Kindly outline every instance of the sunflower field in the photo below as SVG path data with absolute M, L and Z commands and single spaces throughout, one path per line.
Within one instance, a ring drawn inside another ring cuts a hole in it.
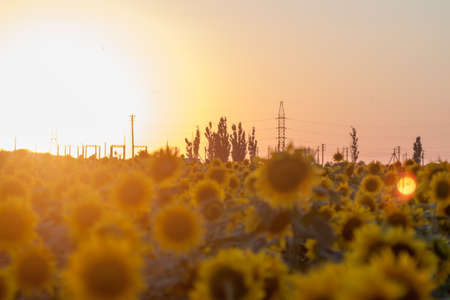
M 387 165 L 376 162 L 355 164 L 341 160 L 323 167 L 317 164 L 303 151 L 291 147 L 285 152 L 272 154 L 270 159 L 256 158 L 252 161 L 226 162 L 215 160 L 208 162 L 189 161 L 179 156 L 177 151 L 167 147 L 149 155 L 129 160 L 103 159 L 79 159 L 31 153 L 26 151 L 0 152 L 0 299 L 63 299 L 86 300 L 182 299 L 203 300 L 345 300 L 407 300 L 450 299 L 450 250 L 449 245 L 450 217 L 450 167 L 446 161 L 421 166 L 410 160 Z

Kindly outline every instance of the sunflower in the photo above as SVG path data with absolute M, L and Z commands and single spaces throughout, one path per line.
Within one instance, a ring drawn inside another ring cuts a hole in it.
M 197 205 L 203 203 L 214 200 L 223 201 L 225 196 L 224 192 L 220 185 L 216 182 L 212 180 L 202 180 L 197 183 L 193 188 L 192 193 L 192 197 L 193 203 Z
M 339 162 L 343 161 L 344 157 L 342 153 L 338 152 L 337 152 L 333 155 L 333 159 L 335 162 Z
M 373 224 L 369 224 L 354 232 L 355 237 L 349 248 L 350 250 L 348 257 L 348 261 L 355 264 L 364 264 L 369 262 L 372 257 L 381 253 L 385 249 L 389 247 L 388 241 L 386 239 L 383 233 L 381 228 L 377 225 Z
M 234 192 L 239 189 L 240 185 L 240 181 L 238 177 L 234 174 L 230 176 L 228 182 L 228 186 L 231 191 Z
M 0 248 L 12 250 L 12 249 L 20 247 L 32 240 L 35 236 L 35 231 L 34 231 L 37 221 L 37 216 L 33 211 L 30 204 L 26 201 L 21 199 L 11 199 L 0 202 Z
M 123 210 L 128 212 L 135 213 L 146 211 L 150 211 L 150 199 L 153 193 L 153 190 L 151 182 L 144 174 L 138 173 L 134 173 L 123 176 L 120 181 L 116 186 L 113 191 L 114 195 L 114 199 L 118 207 Z
M 339 184 L 336 189 L 342 196 L 346 197 L 350 195 L 352 191 L 351 190 L 347 182 L 345 182 L 340 184 Z
M 257 284 L 252 264 L 249 263 L 249 256 L 253 254 L 237 249 L 230 249 L 226 250 L 221 250 L 217 255 L 204 261 L 200 264 L 196 281 L 193 289 L 190 294 L 190 300 L 220 300 L 225 299 L 246 300 L 261 299 L 264 294 L 264 292 L 260 284 Z
M 436 202 L 449 200 L 450 198 L 450 173 L 448 172 L 441 172 L 435 175 L 434 175 L 432 180 L 430 184 L 430 190 L 429 192 L 431 200 Z
M 347 177 L 350 178 L 354 175 L 355 169 L 355 164 L 353 163 L 348 163 L 345 167 L 344 172 Z
M 253 196 L 255 195 L 257 191 L 256 187 L 256 183 L 258 179 L 256 175 L 257 174 L 251 173 L 249 175 L 245 177 L 244 185 L 246 193 L 250 195 L 248 196 Z
M 333 264 L 326 264 L 317 270 L 311 271 L 305 275 L 296 276 L 295 281 L 295 296 L 291 299 L 302 300 L 332 300 L 339 299 L 342 292 L 343 282 L 346 281 L 342 278 L 347 272 L 345 266 Z M 340 276 L 336 276 L 336 274 L 343 274 Z
M 335 232 L 337 232 L 342 239 L 344 243 L 352 242 L 354 238 L 354 232 L 358 229 L 362 227 L 369 221 L 371 217 L 365 209 L 357 206 L 354 206 L 351 210 L 347 211 L 341 211 L 336 215 L 337 221 L 334 225 Z
M 401 227 L 404 229 L 412 228 L 414 224 L 414 221 L 412 217 L 413 213 L 410 209 L 409 206 L 403 205 L 399 206 L 389 206 L 385 208 L 384 213 L 382 216 L 386 223 L 394 227 Z
M 226 168 L 220 167 L 210 167 L 207 172 L 206 174 L 207 178 L 208 178 L 216 182 L 220 185 L 223 186 L 227 185 L 229 177 L 228 171 Z
M 358 165 L 355 170 L 355 174 L 357 177 L 361 177 L 365 174 L 366 170 L 366 167 L 363 165 Z
M 383 183 L 380 177 L 376 175 L 369 174 L 364 177 L 361 183 L 360 190 L 363 192 L 375 195 L 381 192 L 381 191 L 383 187 Z
M 12 176 L 7 176 L 0 179 L 0 201 L 7 200 L 5 199 L 12 198 L 26 198 L 28 194 L 25 184 L 17 178 Z
M 390 229 L 386 234 L 386 241 L 388 242 L 390 250 L 391 250 L 395 257 L 399 257 L 403 255 L 407 255 L 413 259 L 416 263 L 417 268 L 423 270 L 431 272 L 435 270 L 436 266 L 437 260 L 433 253 L 427 249 L 425 242 L 419 240 L 414 237 L 414 231 L 410 229 L 405 230 L 401 227 L 396 227 Z
M 65 208 L 65 214 L 64 216 L 67 224 L 68 224 L 71 231 L 74 236 L 79 239 L 84 237 L 95 224 L 97 222 L 100 220 L 104 213 L 104 205 L 100 202 L 98 198 L 90 198 L 74 202 L 67 202 Z
M 400 257 L 394 256 L 392 252 L 387 251 L 375 258 L 371 262 L 371 268 L 393 282 L 399 284 L 403 289 L 403 294 L 395 299 L 401 300 L 431 300 L 431 292 L 433 288 L 433 284 L 431 280 L 431 274 L 423 270 L 417 268 L 416 263 L 409 255 L 400 255 Z
M 9 269 L 4 269 L 0 271 L 0 299 L 3 300 L 11 300 L 15 299 L 16 286 L 15 285 L 12 279 L 10 274 Z
M 13 258 L 12 275 L 17 285 L 24 292 L 28 294 L 34 292 L 46 291 L 51 292 L 51 286 L 53 277 L 55 272 L 55 268 L 53 256 L 49 250 L 40 244 L 39 245 L 29 246 L 18 252 L 14 253 Z
M 381 163 L 377 161 L 371 161 L 367 167 L 368 172 L 373 175 L 377 175 L 381 173 L 383 169 Z
M 183 252 L 187 252 L 201 244 L 204 232 L 202 218 L 198 213 L 185 206 L 177 204 L 173 204 L 162 209 L 156 214 L 153 227 L 153 237 L 160 247 L 164 250 L 173 251 L 177 253 Z
M 223 201 L 215 200 L 212 200 L 205 202 L 200 205 L 200 211 L 203 216 L 206 220 L 211 222 L 216 220 L 220 218 L 223 214 L 224 212 L 224 205 Z
M 396 171 L 392 170 L 384 174 L 384 176 L 383 181 L 385 186 L 389 187 L 393 187 L 397 184 L 398 180 L 398 176 Z
M 311 194 L 311 190 L 315 179 L 315 170 L 311 163 L 301 154 L 295 153 L 284 152 L 282 153 L 276 153 L 272 154 L 272 158 L 265 163 L 258 171 L 257 189 L 261 194 L 262 198 L 274 207 L 291 207 L 300 199 L 305 199 Z
M 98 300 L 125 300 L 138 299 L 139 294 L 143 288 L 143 282 L 140 270 L 143 265 L 141 257 L 135 253 L 133 247 L 124 241 L 120 242 L 116 240 L 93 240 L 88 243 L 84 244 L 70 257 L 68 267 L 64 274 L 67 284 L 67 293 L 75 299 Z
M 450 247 L 447 240 L 443 238 L 436 238 L 431 242 L 431 247 L 433 252 L 439 260 L 438 264 L 438 268 L 435 274 L 434 279 L 437 284 L 440 285 L 444 284 L 447 280 L 450 273 Z
M 149 165 L 148 170 L 150 176 L 156 183 L 161 184 L 174 180 L 177 178 L 181 171 L 182 164 L 182 160 L 178 156 L 178 152 L 176 149 L 172 150 L 168 146 L 164 149 L 161 149 L 157 152 L 151 156 Z
M 347 274 L 346 279 L 343 285 L 343 291 L 339 298 L 342 300 L 352 299 L 383 300 L 399 300 L 405 293 L 404 288 L 398 283 L 388 278 L 381 272 L 373 268 L 363 267 L 350 269 Z
M 265 228 L 265 232 L 267 233 L 267 237 L 269 240 L 273 238 L 279 238 L 284 247 L 284 237 L 288 236 L 292 236 L 292 212 L 289 210 L 281 210 L 277 211 Z
M 253 268 L 252 272 L 255 282 L 262 287 L 264 294 L 261 299 L 268 300 L 279 300 L 290 299 L 292 292 L 289 285 L 289 281 L 290 277 L 288 268 L 278 256 L 270 255 L 265 252 L 260 252 L 255 255 L 249 255 L 249 261 Z
M 450 216 L 450 198 L 449 200 L 443 201 L 438 202 L 437 207 L 436 215 L 439 217 L 444 217 L 449 218 Z
M 360 206 L 367 208 L 370 212 L 375 212 L 377 208 L 377 202 L 375 196 L 371 194 L 360 191 L 357 192 L 355 200 Z
M 142 232 L 137 230 L 137 226 L 131 222 L 129 218 L 119 213 L 109 213 L 111 214 L 106 214 L 103 218 L 94 224 L 92 229 L 92 238 L 99 240 L 105 240 L 109 241 L 114 240 L 121 242 L 125 241 L 130 244 L 136 249 L 143 247 L 141 242 L 142 236 Z

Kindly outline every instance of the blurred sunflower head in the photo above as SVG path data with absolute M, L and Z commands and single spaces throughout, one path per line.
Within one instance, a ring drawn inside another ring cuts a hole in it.
M 365 176 L 362 181 L 361 183 L 360 190 L 363 192 L 371 194 L 376 195 L 380 193 L 383 187 L 383 183 L 380 177 L 376 175 L 368 174 L 370 175 Z
M 373 175 L 377 175 L 381 174 L 381 173 L 383 169 L 381 163 L 378 161 L 371 161 L 367 167 L 368 172 Z
M 151 201 L 151 197 L 153 193 L 153 187 L 151 182 L 144 174 L 140 173 L 132 173 L 123 176 L 114 188 L 113 193 L 114 200 L 117 206 L 121 209 L 127 212 L 136 213 L 148 211 L 150 210 Z
M 396 171 L 394 170 L 392 170 L 384 174 L 384 178 L 383 179 L 384 185 L 388 187 L 392 187 L 395 186 L 398 182 L 398 176 Z
M 222 167 L 218 167 L 214 166 L 209 168 L 206 174 L 207 178 L 208 178 L 216 182 L 220 185 L 223 186 L 227 185 L 229 177 L 229 172 L 226 168 Z
M 167 146 L 165 149 L 161 149 L 157 152 L 151 156 L 148 171 L 151 177 L 156 183 L 161 184 L 170 181 L 175 180 L 181 172 L 182 164 L 182 160 L 178 155 L 178 151 L 175 149 L 171 149 Z
M 316 178 L 316 172 L 311 162 L 306 159 L 302 153 L 296 153 L 283 152 L 281 153 L 274 153 L 270 159 L 258 170 L 257 188 L 264 200 L 274 207 L 291 207 L 295 205 L 297 201 L 306 199 L 310 196 L 312 187 Z
M 279 257 L 272 255 L 270 255 L 262 251 L 254 255 L 249 255 L 249 261 L 253 268 L 252 273 L 256 284 L 261 286 L 263 291 L 263 295 L 261 299 L 270 300 L 275 300 L 290 299 L 292 292 L 289 285 L 289 271 L 287 267 Z
M 225 299 L 246 300 L 261 299 L 264 293 L 262 287 L 256 282 L 253 270 L 253 266 L 249 263 L 249 256 L 253 254 L 237 249 L 229 249 L 227 250 L 222 250 L 215 256 L 204 261 L 200 264 L 196 281 L 193 289 L 190 294 L 190 299 L 195 300 L 220 300 Z
M 295 291 L 295 296 L 291 299 L 302 300 L 323 300 L 321 299 L 332 300 L 339 299 L 339 295 L 342 293 L 343 283 L 344 282 L 343 277 L 347 270 L 344 265 L 338 265 L 329 263 L 304 275 L 296 276 L 294 281 Z M 341 274 L 341 276 L 336 276 L 336 274 Z
M 412 212 L 408 206 L 404 205 L 398 205 L 394 206 L 387 206 L 384 210 L 384 214 L 381 215 L 387 224 L 393 227 L 401 227 L 404 229 L 412 228 L 414 225 L 414 221 L 412 217 Z
M 447 201 L 442 201 L 438 202 L 437 207 L 436 215 L 439 217 L 443 217 L 448 218 L 450 217 L 450 200 L 445 200 Z
M 224 201 L 225 194 L 221 186 L 215 181 L 206 179 L 198 182 L 195 184 L 192 190 L 192 199 L 194 204 L 196 205 L 210 201 Z
M 387 249 L 389 245 L 386 239 L 382 230 L 378 225 L 374 224 L 369 224 L 355 231 L 355 237 L 349 248 L 350 250 L 348 257 L 348 261 L 355 264 L 364 264 L 368 263 L 375 256 L 381 254 L 383 250 Z
M 31 207 L 28 201 L 21 199 L 10 199 L 0 203 L 0 248 L 5 249 L 12 250 L 20 247 L 31 241 L 36 236 L 35 231 L 35 227 L 38 219 Z
M 4 176 L 0 181 L 0 201 L 3 201 L 8 199 L 9 198 L 26 198 L 28 194 L 28 192 L 25 184 L 20 180 L 16 177 L 12 176 Z
M 0 271 L 0 299 L 5 300 L 11 300 L 15 299 L 16 290 L 17 288 L 14 282 L 13 278 L 11 278 L 11 276 L 9 268 L 8 269 L 4 269 Z
M 204 232 L 202 218 L 197 212 L 183 205 L 177 204 L 173 204 L 158 211 L 155 217 L 153 227 L 153 237 L 158 244 L 163 250 L 172 251 L 176 253 L 187 252 L 195 248 L 201 244 Z
M 345 182 L 340 184 L 336 187 L 336 191 L 338 191 L 342 196 L 346 197 L 350 195 L 352 191 L 351 190 L 347 182 Z
M 436 202 L 449 200 L 450 198 L 450 173 L 448 172 L 439 172 L 438 174 L 434 175 L 430 185 L 429 192 L 429 193 L 431 200 Z
M 417 268 L 428 272 L 433 272 L 436 268 L 437 259 L 436 258 L 432 251 L 428 250 L 425 242 L 415 238 L 413 230 L 409 229 L 406 230 L 400 227 L 396 227 L 390 229 L 386 234 L 386 239 L 389 245 L 389 250 L 393 253 L 394 257 L 398 258 L 405 255 L 410 257 L 414 261 Z
M 397 300 L 402 299 L 405 294 L 404 288 L 398 283 L 388 278 L 381 272 L 376 269 L 368 267 L 354 267 L 347 272 L 345 281 L 343 284 L 343 290 L 339 298 L 340 300 L 355 299 L 380 300 Z
M 333 159 L 335 162 L 339 162 L 343 161 L 344 157 L 342 153 L 338 152 L 337 152 L 333 155 Z
M 355 169 L 355 164 L 353 163 L 348 163 L 345 167 L 344 172 L 347 177 L 350 178 L 354 175 Z
M 340 211 L 336 216 L 337 221 L 334 225 L 335 232 L 337 232 L 342 239 L 344 243 L 348 243 L 354 240 L 355 231 L 359 229 L 365 225 L 372 218 L 366 209 L 356 206 L 350 210 L 346 211 Z
M 38 244 L 39 245 L 28 246 L 14 253 L 12 270 L 13 278 L 20 290 L 27 294 L 44 291 L 51 292 L 53 277 L 55 272 L 55 268 L 53 256 L 49 250 L 42 245 Z
M 91 228 L 101 219 L 104 214 L 105 207 L 103 203 L 101 203 L 99 199 L 90 197 L 90 198 L 72 202 L 66 202 L 65 207 L 64 216 L 67 224 L 68 224 L 72 234 L 75 238 L 80 239 L 84 238 L 86 234 L 88 234 Z
M 355 201 L 361 206 L 367 208 L 370 212 L 374 213 L 377 209 L 377 202 L 376 198 L 373 194 L 365 193 L 366 192 L 359 191 L 356 195 Z
M 141 257 L 135 253 L 134 249 L 125 241 L 99 240 L 94 239 L 89 242 L 82 245 L 72 255 L 69 260 L 68 268 L 65 270 L 64 277 L 67 283 L 67 294 L 76 299 L 115 300 L 127 300 L 138 299 L 138 296 L 144 286 L 141 273 L 142 261 Z
M 228 182 L 228 188 L 233 192 L 237 191 L 239 189 L 240 185 L 240 181 L 238 177 L 239 176 L 233 175 L 230 176 Z
M 381 255 L 372 259 L 371 263 L 371 267 L 374 271 L 379 273 L 389 280 L 401 286 L 403 291 L 401 295 L 395 299 L 404 300 L 431 300 L 431 292 L 434 286 L 431 280 L 431 274 L 428 272 L 417 268 L 415 260 L 407 255 L 401 255 L 400 257 L 396 257 L 391 251 L 386 251 Z

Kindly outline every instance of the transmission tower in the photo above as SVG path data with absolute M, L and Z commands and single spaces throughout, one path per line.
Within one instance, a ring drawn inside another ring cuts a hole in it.
M 279 152 L 283 152 L 285 151 L 286 143 L 286 131 L 285 120 L 286 120 L 284 108 L 282 100 L 280 103 L 278 115 L 277 120 L 277 143 L 278 141 L 277 150 Z

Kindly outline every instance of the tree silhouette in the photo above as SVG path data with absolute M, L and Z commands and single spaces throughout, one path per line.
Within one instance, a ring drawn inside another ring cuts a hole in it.
M 227 120 L 225 117 L 221 117 L 218 126 L 215 139 L 215 157 L 220 159 L 224 162 L 228 161 L 228 159 L 230 155 L 231 146 L 230 141 L 230 136 L 227 129 Z
M 193 157 L 195 160 L 199 160 L 199 156 L 200 142 L 200 131 L 198 127 L 197 127 L 196 131 L 196 135 L 193 141 Z
M 234 123 L 232 126 L 232 133 L 230 137 L 231 147 L 231 154 L 233 161 L 242 161 L 245 159 L 247 152 L 247 145 L 245 132 L 242 127 L 242 123 L 241 125 L 240 121 L 237 127 Z
M 250 161 L 253 161 L 256 156 L 257 152 L 257 145 L 258 143 L 255 136 L 255 126 L 254 128 L 253 126 L 251 135 L 248 136 L 248 151 L 250 159 Z
M 350 133 L 350 135 L 352 139 L 352 143 L 350 147 L 351 156 L 352 162 L 356 163 L 358 159 L 359 155 L 359 148 L 358 143 L 359 139 L 357 136 L 357 132 L 355 128 L 351 126 L 352 130 Z
M 413 156 L 413 160 L 419 164 L 421 164 L 423 154 L 423 150 L 421 140 L 421 136 L 417 137 L 415 142 L 413 146 L 414 153 Z
M 207 140 L 208 144 L 206 148 L 205 148 L 208 161 L 216 158 L 218 158 L 225 162 L 228 161 L 228 157 L 230 156 L 231 145 L 230 144 L 230 136 L 227 129 L 227 120 L 225 117 L 221 117 L 218 124 L 217 128 L 217 132 L 213 132 L 213 127 L 211 121 L 205 129 L 205 136 Z

